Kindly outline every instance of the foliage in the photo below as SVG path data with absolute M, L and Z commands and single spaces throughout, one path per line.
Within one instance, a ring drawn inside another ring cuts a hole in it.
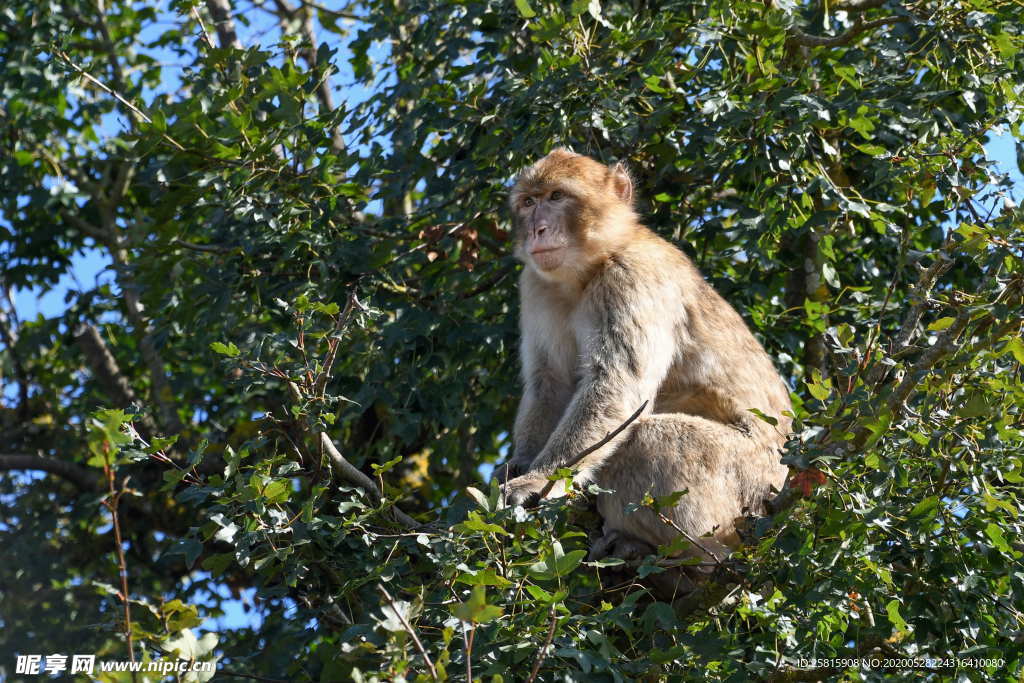
M 13 680 L 14 653 L 95 652 L 103 658 L 217 657 L 220 670 L 288 680 L 549 680 L 881 678 L 914 668 L 923 677 L 1015 681 L 1024 667 L 1022 504 L 1022 214 L 1006 199 L 1010 182 L 985 158 L 983 146 L 997 130 L 1022 138 L 1021 8 L 1002 0 L 614 2 L 370 0 L 329 8 L 310 2 L 243 3 L 174 1 L 168 14 L 137 3 L 11 0 L 0 12 L 0 255 L 4 288 L 55 288 L 84 254 L 104 259 L 108 276 L 69 288 L 63 312 L 29 319 L 0 306 L 4 388 L 0 542 L 11 560 L 0 565 L 1 670 Z M 589 492 L 533 510 L 501 508 L 481 466 L 501 460 L 517 398 L 515 263 L 509 254 L 503 196 L 513 172 L 559 143 L 632 166 L 646 223 L 681 246 L 744 315 L 792 383 L 798 427 L 784 457 L 794 472 L 771 517 L 748 521 L 745 544 L 691 600 L 672 605 L 653 599 L 640 584 L 666 560 L 650 556 L 623 585 L 604 585 L 608 570 L 586 560 Z M 213 620 L 242 598 L 258 619 L 221 628 Z M 850 663 L 857 656 L 919 661 L 890 668 Z M 333 84 L 366 94 L 335 105 Z M 129 595 L 117 585 L 127 565 Z

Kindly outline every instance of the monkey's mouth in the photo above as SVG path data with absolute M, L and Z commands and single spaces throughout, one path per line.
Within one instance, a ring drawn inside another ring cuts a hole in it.
M 557 246 L 538 249 L 534 249 L 529 253 L 538 268 L 542 270 L 553 270 L 557 268 L 562 264 L 564 247 Z

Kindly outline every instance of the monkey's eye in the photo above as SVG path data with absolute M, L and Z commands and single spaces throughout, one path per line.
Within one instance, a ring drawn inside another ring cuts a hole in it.
M 533 206 L 535 202 L 533 198 L 531 197 L 526 197 L 523 201 L 523 205 L 528 207 Z
M 551 193 L 550 198 L 552 201 L 556 201 L 561 199 L 564 196 L 562 192 L 558 190 L 556 190 Z

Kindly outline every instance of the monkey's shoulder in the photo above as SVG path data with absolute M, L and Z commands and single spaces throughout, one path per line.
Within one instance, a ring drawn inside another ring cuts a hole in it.
M 695 265 L 678 247 L 644 227 L 634 239 L 620 249 L 609 255 L 597 273 L 592 284 L 604 288 L 611 288 L 621 291 L 649 291 L 669 288 L 674 289 L 678 285 L 702 279 Z

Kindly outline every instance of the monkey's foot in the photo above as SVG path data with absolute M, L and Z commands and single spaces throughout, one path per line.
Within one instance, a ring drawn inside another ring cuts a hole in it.
M 609 530 L 594 542 L 588 555 L 588 561 L 595 561 L 607 557 L 617 558 L 627 562 L 640 559 L 655 552 L 655 547 L 646 542 L 617 530 Z
M 527 507 L 541 503 L 541 493 L 549 483 L 547 475 L 539 472 L 527 472 L 527 473 L 510 480 L 502 485 L 502 492 L 507 506 L 519 505 Z M 560 483 L 554 485 L 547 498 L 555 498 L 564 494 L 564 488 Z

